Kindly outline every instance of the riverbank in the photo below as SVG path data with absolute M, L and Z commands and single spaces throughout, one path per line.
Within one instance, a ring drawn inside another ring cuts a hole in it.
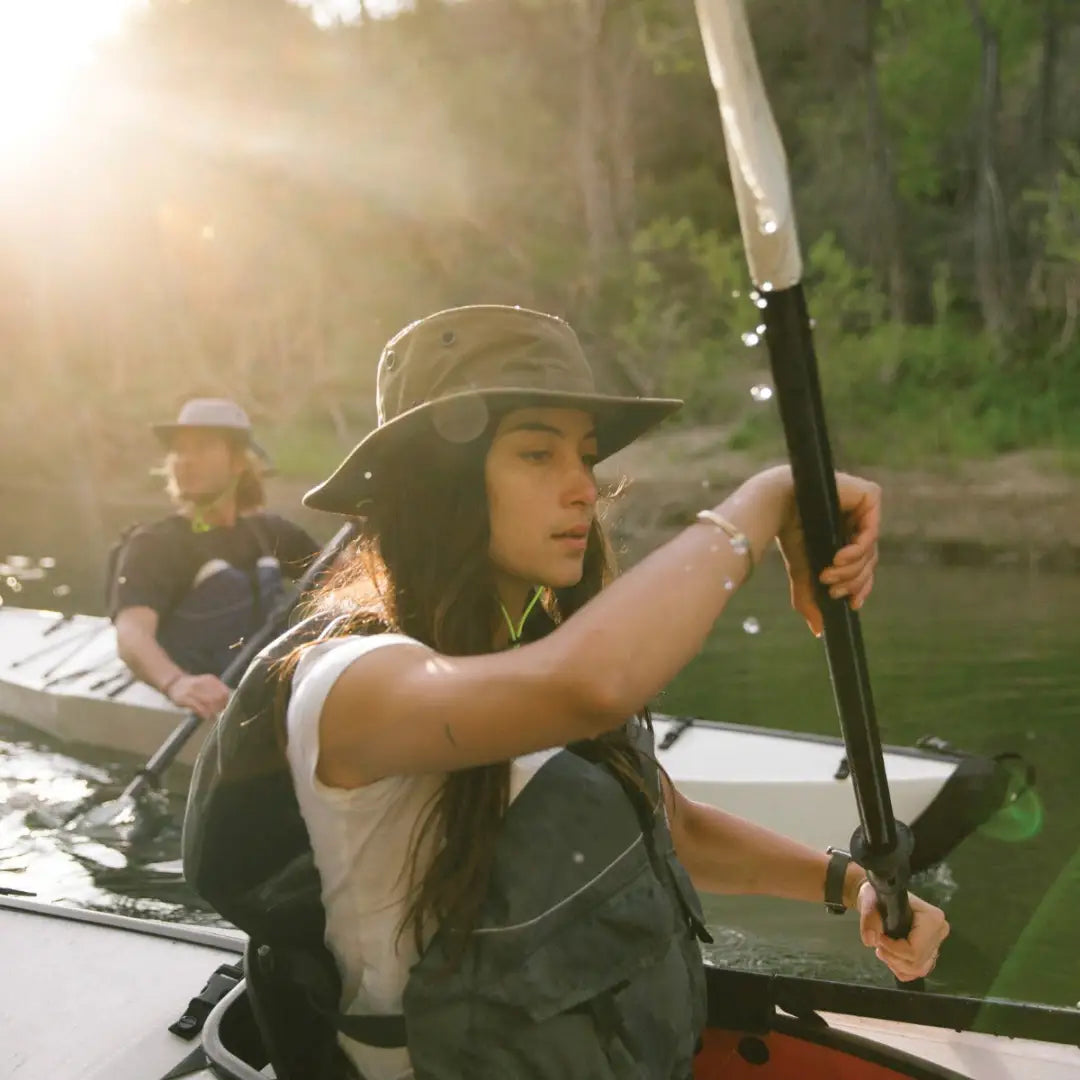
M 883 485 L 885 495 L 881 545 L 886 558 L 954 565 L 1006 565 L 1060 572 L 1080 572 L 1080 477 L 1064 467 L 1058 455 L 1045 451 L 1027 451 L 987 460 L 974 460 L 913 469 L 870 467 L 862 471 Z M 613 486 L 622 482 L 622 490 L 608 513 L 624 560 L 632 561 L 689 522 L 699 508 L 717 503 L 744 478 L 769 461 L 758 452 L 731 450 L 729 428 L 697 427 L 671 431 L 641 440 L 600 466 L 601 479 Z M 34 544 L 38 531 L 50 531 L 57 514 L 79 522 L 84 544 L 102 548 L 122 525 L 162 514 L 167 506 L 158 480 L 141 471 L 124 483 L 112 482 L 93 493 L 84 487 L 66 492 L 55 486 L 5 478 L 0 484 L 12 525 L 19 521 L 18 539 L 0 528 L 3 546 Z M 299 503 L 304 492 L 322 477 L 306 470 L 269 481 L 271 508 L 296 519 L 319 537 L 329 537 L 335 523 L 326 515 L 305 510 Z M 327 463 L 338 452 L 326 450 Z
M 1053 571 L 1080 572 L 1080 478 L 1063 468 L 1057 454 L 1032 450 L 985 460 L 951 463 L 940 468 L 901 469 L 867 468 L 864 472 L 884 488 L 882 547 L 886 557 L 969 565 L 1013 565 Z M 605 470 L 606 475 L 623 474 L 631 479 L 619 501 L 617 528 L 634 556 L 691 521 L 696 510 L 720 500 L 733 486 L 766 462 L 753 454 L 730 451 L 724 430 L 702 427 L 658 435 L 626 449 Z

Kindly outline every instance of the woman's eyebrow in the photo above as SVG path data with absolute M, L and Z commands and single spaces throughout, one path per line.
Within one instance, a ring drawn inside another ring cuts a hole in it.
M 512 425 L 504 434 L 509 434 L 520 431 L 531 431 L 555 435 L 564 438 L 568 437 L 566 432 L 554 425 L 538 421 L 522 421 Z M 596 438 L 595 429 L 591 429 L 582 437 L 582 441 Z

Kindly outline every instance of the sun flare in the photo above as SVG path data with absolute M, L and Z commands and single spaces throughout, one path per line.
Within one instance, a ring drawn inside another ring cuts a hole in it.
M 77 78 L 94 62 L 96 50 L 102 43 L 122 30 L 126 20 L 146 0 L 0 0 L 0 157 L 44 137 L 63 116 L 76 88 Z

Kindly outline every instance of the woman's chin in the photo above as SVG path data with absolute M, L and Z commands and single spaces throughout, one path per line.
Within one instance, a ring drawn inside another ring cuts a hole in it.
M 552 589 L 560 589 L 569 588 L 579 584 L 583 576 L 583 568 L 580 562 L 576 565 L 558 569 L 550 572 L 540 579 L 545 586 Z

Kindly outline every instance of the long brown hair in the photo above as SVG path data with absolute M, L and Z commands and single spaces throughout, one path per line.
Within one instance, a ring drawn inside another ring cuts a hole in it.
M 432 430 L 411 440 L 407 451 L 380 467 L 375 494 L 356 553 L 315 602 L 316 610 L 340 612 L 331 629 L 334 636 L 394 629 L 452 657 L 492 652 L 494 630 L 501 616 L 489 554 L 489 518 L 483 467 L 498 418 L 492 418 L 483 436 L 465 445 L 449 444 Z M 419 951 L 427 930 L 440 925 L 465 937 L 476 924 L 487 889 L 500 825 L 509 801 L 510 762 L 502 762 L 449 773 L 414 836 L 410 859 L 409 904 L 401 930 L 412 929 Z M 588 536 L 581 581 L 566 589 L 546 589 L 523 627 L 523 641 L 541 639 L 601 590 L 615 574 L 611 550 L 600 524 L 594 521 Z M 637 796 L 646 792 L 638 756 L 626 725 L 589 743 L 585 755 L 606 766 Z

